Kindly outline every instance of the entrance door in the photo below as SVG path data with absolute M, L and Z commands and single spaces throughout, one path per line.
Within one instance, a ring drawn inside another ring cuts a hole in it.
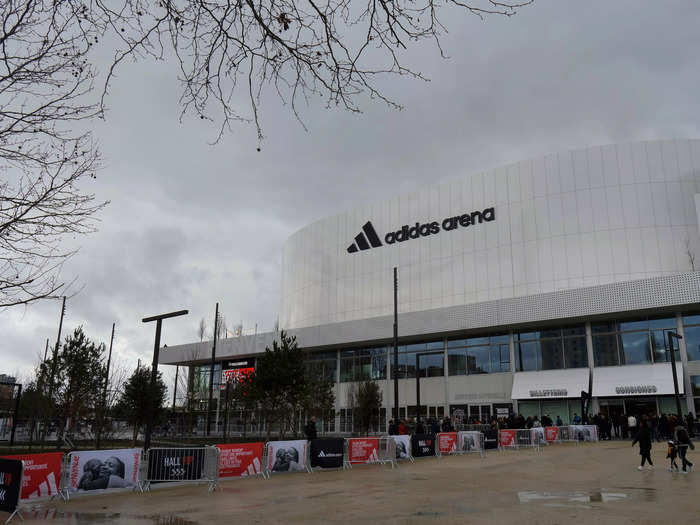
M 655 399 L 633 399 L 629 400 L 625 400 L 626 412 L 633 415 L 639 420 L 641 416 L 645 416 L 650 417 L 657 413 L 657 404 Z

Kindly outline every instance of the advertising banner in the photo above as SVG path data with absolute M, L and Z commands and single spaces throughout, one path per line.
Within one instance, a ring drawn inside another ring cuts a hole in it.
M 549 443 L 555 442 L 557 439 L 559 430 L 558 427 L 554 426 L 552 427 L 545 427 L 545 440 Z
M 499 430 L 499 447 L 509 447 L 515 446 L 515 440 L 516 430 L 512 429 Z
M 141 449 L 120 449 L 116 450 L 82 451 L 70 452 L 69 457 L 70 473 L 68 491 L 86 491 L 132 487 L 137 484 L 141 454 Z
M 379 446 L 379 438 L 350 438 L 348 441 L 349 461 L 353 464 L 370 463 L 375 463 L 379 461 L 379 456 L 378 452 Z
M 438 445 L 438 449 L 441 454 L 449 454 L 457 452 L 457 440 L 458 436 L 457 432 L 449 432 L 447 433 L 440 433 L 437 435 Z
M 278 441 L 268 442 L 268 461 L 267 470 L 274 472 L 299 472 L 307 469 L 306 461 L 308 442 L 305 440 L 296 440 L 294 441 Z
M 21 460 L 5 459 L 0 459 L 0 510 L 13 514 L 19 504 L 22 484 L 23 464 Z
M 435 455 L 435 436 L 432 434 L 414 434 L 412 437 L 412 457 L 426 457 Z
M 394 441 L 396 445 L 396 458 L 397 460 L 410 458 L 411 444 L 411 440 L 409 435 L 393 435 L 395 436 L 390 436 Z
M 571 432 L 577 441 L 598 441 L 597 430 L 597 425 L 570 425 L 569 427 Z
M 458 435 L 458 446 L 460 451 L 467 452 L 474 452 L 481 451 L 480 432 L 476 431 L 461 431 Z
M 23 500 L 57 495 L 59 490 L 63 453 L 57 452 L 55 453 L 31 454 L 21 455 L 5 456 L 3 458 L 24 461 L 24 471 L 21 495 Z
M 263 467 L 263 455 L 264 443 L 258 442 L 256 443 L 230 444 L 215 445 L 220 449 L 219 466 L 219 477 L 243 477 L 254 476 L 262 473 Z
M 531 441 L 534 445 L 534 443 L 541 443 L 545 441 L 546 435 L 544 427 L 533 427 L 531 430 Z
M 155 482 L 178 481 L 192 481 L 202 479 L 202 471 L 205 454 L 205 448 L 157 448 L 149 450 L 148 469 L 148 480 Z
M 343 467 L 344 453 L 344 438 L 325 438 L 323 439 L 315 439 L 310 442 L 310 462 L 312 468 L 320 467 L 330 469 Z

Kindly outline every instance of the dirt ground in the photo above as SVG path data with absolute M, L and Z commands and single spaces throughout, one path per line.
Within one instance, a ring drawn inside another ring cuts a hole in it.
M 413 464 L 402 462 L 397 469 L 371 465 L 356 467 L 349 471 L 331 471 L 275 475 L 270 480 L 248 479 L 222 481 L 217 492 L 208 495 L 206 485 L 161 486 L 146 494 L 127 492 L 76 497 L 69 502 L 47 502 L 36 505 L 24 513 L 26 523 L 189 525 L 233 522 L 275 524 L 279 523 L 416 524 L 420 523 L 459 524 L 602 524 L 700 523 L 700 469 L 687 475 L 669 473 L 664 443 L 655 444 L 652 454 L 656 470 L 639 472 L 636 468 L 640 458 L 637 447 L 632 448 L 630 442 L 606 442 L 589 444 L 561 444 L 547 447 L 540 452 L 529 450 L 490 452 L 484 459 L 476 455 L 420 459 Z M 700 461 L 700 453 L 692 450 L 688 458 Z M 0 524 L 8 516 L 0 512 Z

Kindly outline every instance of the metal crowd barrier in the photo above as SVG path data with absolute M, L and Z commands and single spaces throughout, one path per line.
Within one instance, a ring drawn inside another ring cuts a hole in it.
M 147 451 L 140 470 L 140 491 L 149 491 L 152 483 L 169 482 L 208 483 L 208 492 L 214 491 L 218 485 L 219 475 L 219 460 L 220 450 L 216 446 L 177 448 L 152 448 Z
M 535 448 L 538 452 L 540 449 L 539 439 L 533 439 L 533 434 L 530 429 L 507 429 L 499 431 L 499 450 L 527 448 Z M 504 432 L 513 433 L 513 439 L 508 443 L 504 445 L 501 436 Z
M 263 462 L 264 460 L 263 469 L 264 475 L 268 480 L 270 477 L 272 472 L 283 472 L 281 471 L 276 471 L 270 468 L 270 447 L 273 443 L 277 443 L 279 441 L 269 441 L 265 442 L 263 456 Z M 310 448 L 308 440 L 305 449 L 304 458 L 304 462 L 302 470 L 285 471 L 288 472 L 303 472 L 312 473 L 310 462 Z
M 50 500 L 52 500 L 56 497 L 60 497 L 66 503 L 69 499 L 69 491 L 68 489 L 70 485 L 70 454 L 64 454 L 62 459 L 61 466 L 61 471 L 59 483 L 58 490 L 57 494 L 50 496 Z
M 479 431 L 463 431 L 458 433 L 458 454 L 478 453 L 483 458 L 485 455 L 485 437 L 483 432 Z

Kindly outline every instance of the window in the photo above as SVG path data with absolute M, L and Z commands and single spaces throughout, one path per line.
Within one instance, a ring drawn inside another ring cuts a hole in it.
M 700 360 L 700 315 L 683 316 L 684 333 L 684 337 L 689 361 L 696 361 Z
M 444 342 L 442 340 L 423 343 L 404 345 L 399 346 L 398 365 L 398 378 L 416 378 L 416 355 L 421 354 L 419 363 L 420 369 L 420 377 L 439 377 L 444 375 Z M 392 370 L 392 379 L 394 375 L 393 350 L 392 348 L 390 361 Z
M 336 381 L 337 363 L 337 355 L 336 351 L 332 351 L 328 352 L 319 352 L 311 353 L 306 356 L 305 364 L 308 375 L 313 378 L 334 382 Z
M 482 336 L 448 341 L 448 352 L 449 374 L 454 375 L 479 374 L 505 372 L 510 371 L 510 349 L 509 344 L 510 336 L 506 334 L 495 334 L 488 336 Z
M 700 375 L 693 375 L 695 376 L 690 376 L 690 380 L 692 392 L 693 397 L 694 396 L 700 396 Z
M 341 351 L 340 358 L 340 382 L 346 382 L 386 379 L 386 347 L 346 350 Z
M 595 366 L 607 366 L 667 362 L 670 361 L 667 338 L 668 332 L 676 329 L 676 322 L 674 317 L 664 317 L 619 321 L 606 321 L 592 325 Z M 675 358 L 680 359 L 677 346 Z
M 516 334 L 516 370 L 521 371 L 547 370 L 584 367 L 588 366 L 585 332 L 585 324 L 559 328 L 549 328 L 545 330 L 522 332 Z

